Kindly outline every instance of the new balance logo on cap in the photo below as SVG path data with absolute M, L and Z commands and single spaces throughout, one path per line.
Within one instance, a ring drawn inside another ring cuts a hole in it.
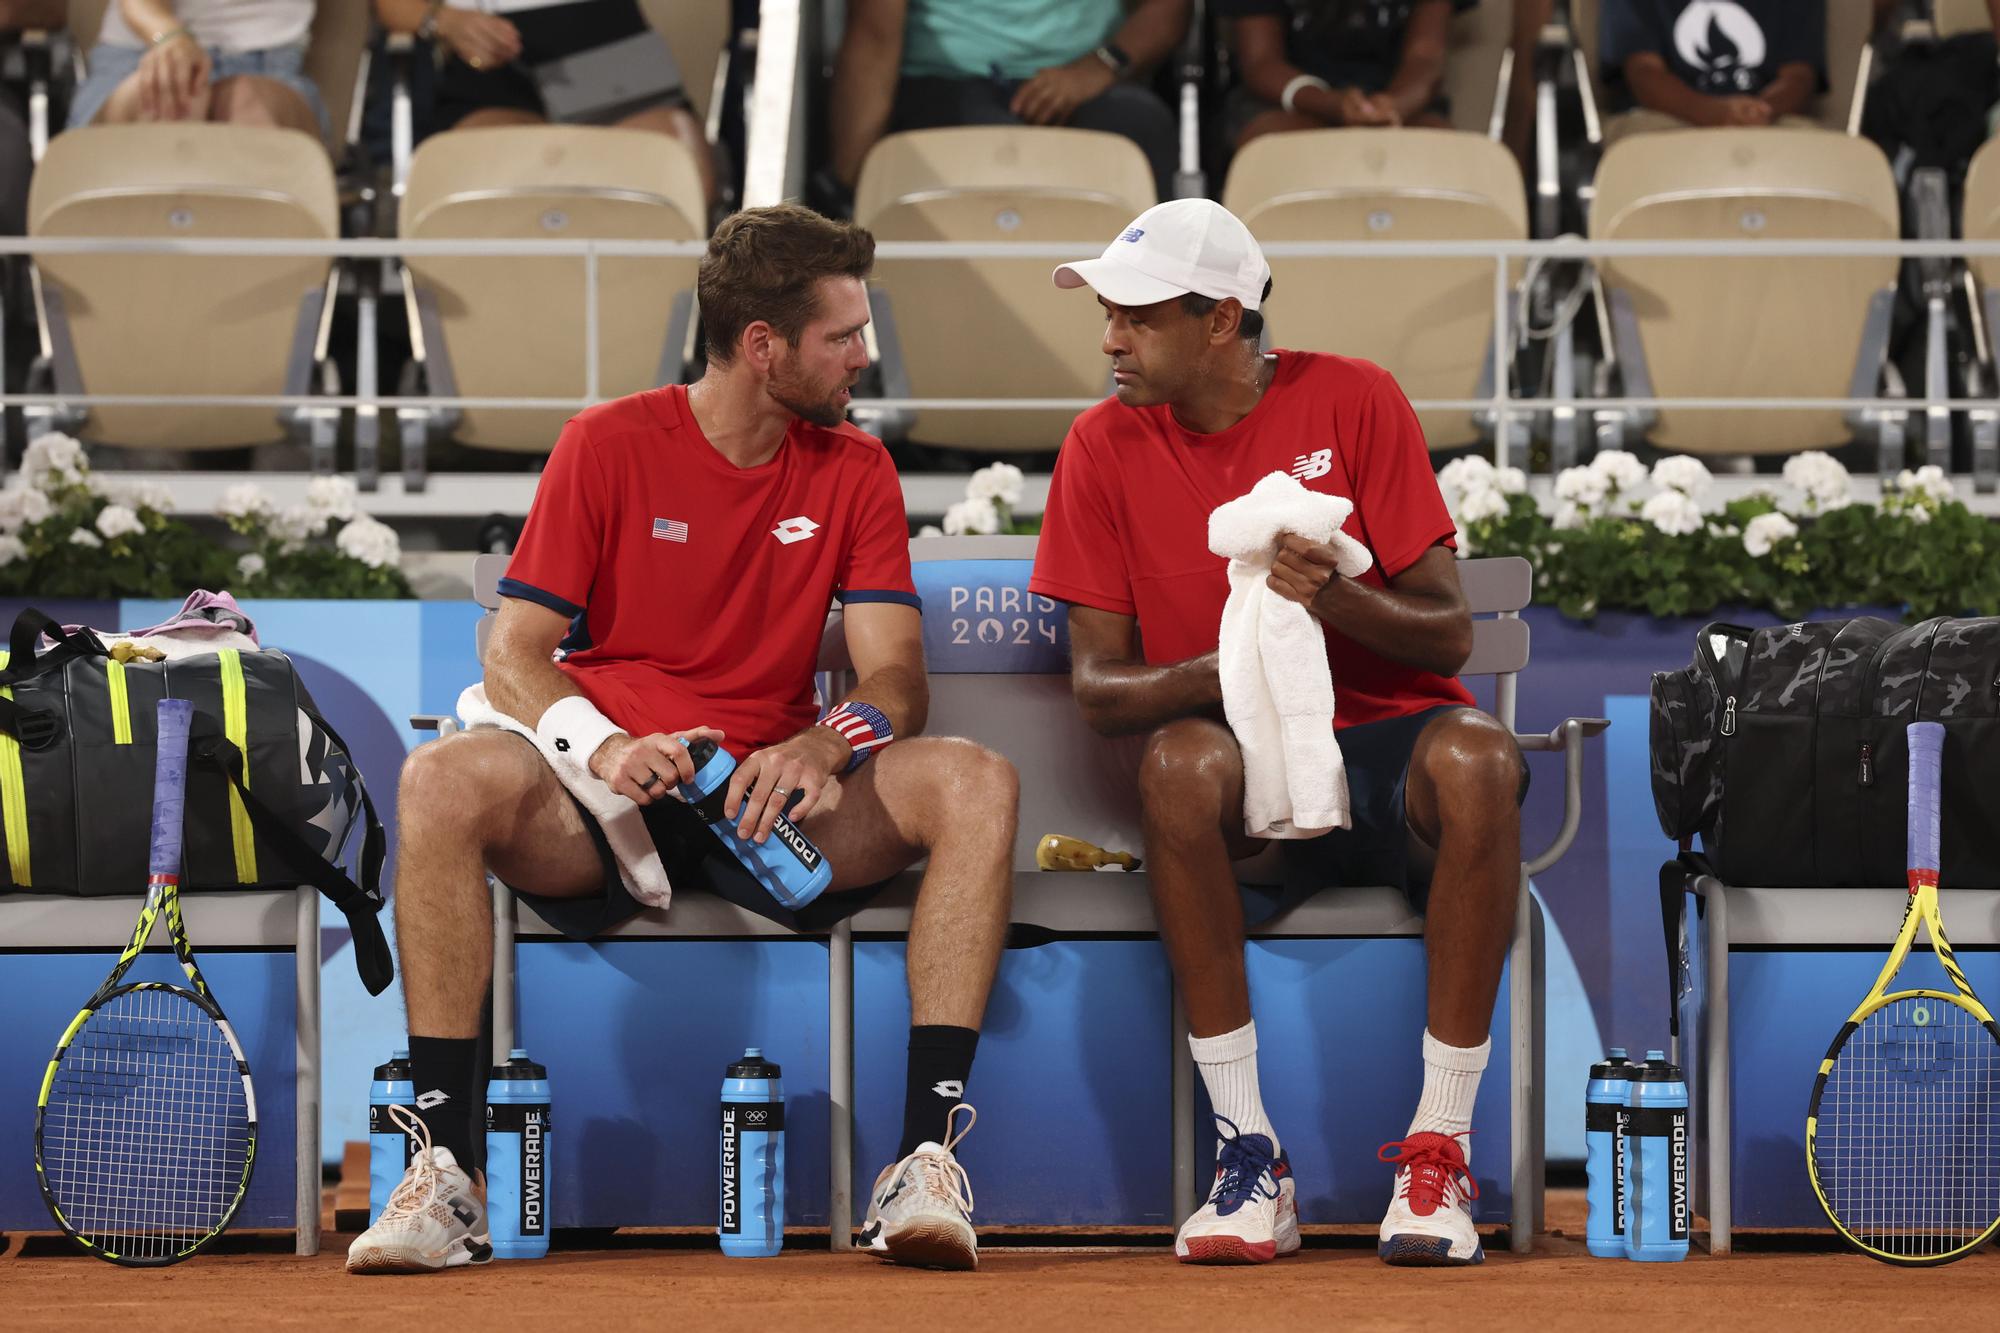
M 961 1101 L 963 1097 L 963 1082 L 958 1080 L 939 1081 L 931 1090 L 938 1096 Z
M 421 1110 L 427 1110 L 434 1109 L 450 1100 L 449 1095 L 441 1090 L 433 1089 L 420 1094 L 416 1099 L 416 1105 Z
M 1123 242 L 1135 243 L 1145 235 L 1145 229 L 1133 227 L 1123 233 L 1120 238 Z
M 1298 457 L 1290 471 L 1291 476 L 1300 480 L 1309 480 L 1325 475 L 1331 471 L 1332 449 L 1323 449 Z

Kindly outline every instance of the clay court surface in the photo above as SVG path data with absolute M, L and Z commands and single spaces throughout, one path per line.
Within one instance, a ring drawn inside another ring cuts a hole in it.
M 1839 1333 L 1908 1326 L 1992 1327 L 2000 1314 L 2000 1252 L 1992 1249 L 1938 1270 L 1900 1270 L 1802 1238 L 1743 1238 L 1747 1248 L 1720 1259 L 1697 1253 L 1678 1266 L 1593 1260 L 1565 1234 L 1545 1235 L 1531 1258 L 1496 1250 L 1480 1268 L 1449 1271 L 1386 1268 L 1358 1234 L 1310 1235 L 1303 1253 L 1262 1269 L 1207 1269 L 1178 1266 L 1163 1248 L 1025 1249 L 990 1241 L 976 1275 L 900 1270 L 861 1256 L 829 1254 L 807 1237 L 774 1261 L 731 1261 L 689 1236 L 618 1235 L 602 1249 L 559 1249 L 543 1260 L 413 1278 L 349 1278 L 340 1267 L 349 1236 L 329 1231 L 324 1252 L 310 1260 L 275 1251 L 288 1237 L 243 1252 L 209 1254 L 164 1271 L 126 1271 L 63 1250 L 58 1237 L 12 1237 L 0 1262 L 0 1326 L 8 1329 L 354 1327 L 381 1329 L 535 1328 L 541 1330 L 766 1328 L 891 1330 L 1240 1328 L 1469 1329 L 1808 1329 Z M 1550 1200 L 1551 1226 L 1581 1228 L 1581 1209 L 1558 1194 Z

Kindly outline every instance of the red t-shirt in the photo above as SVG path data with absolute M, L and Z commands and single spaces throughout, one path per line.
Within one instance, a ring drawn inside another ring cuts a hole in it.
M 1227 591 L 1226 562 L 1207 547 L 1208 514 L 1274 471 L 1290 473 L 1309 489 L 1348 498 L 1355 506 L 1343 530 L 1370 549 L 1376 562 L 1360 581 L 1378 587 L 1401 573 L 1435 544 L 1451 545 L 1456 527 L 1441 496 L 1416 416 L 1390 374 L 1365 361 L 1318 353 L 1282 351 L 1271 383 L 1250 415 L 1225 431 L 1202 435 L 1179 426 L 1166 405 L 1131 409 L 1110 398 L 1077 417 L 1058 456 L 1029 589 L 1041 595 L 1137 618 L 1148 664 L 1174 664 L 1215 650 Z M 1328 627 L 1326 639 L 1337 699 L 1335 728 L 1412 714 L 1442 704 L 1471 704 L 1471 695 L 1458 681 L 1386 659 Z
M 725 747 L 738 757 L 796 734 L 816 720 L 813 681 L 826 614 L 833 599 L 920 604 L 912 579 L 902 494 L 893 463 L 879 441 L 850 426 L 826 429 L 795 421 L 772 460 L 740 470 L 710 444 L 689 410 L 684 386 L 668 386 L 592 407 L 568 422 L 543 472 L 521 538 L 498 591 L 557 610 L 575 621 L 558 664 L 601 712 L 633 736 L 707 724 L 726 731 Z

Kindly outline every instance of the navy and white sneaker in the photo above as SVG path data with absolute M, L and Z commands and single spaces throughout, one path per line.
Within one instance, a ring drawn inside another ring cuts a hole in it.
M 1180 1262 L 1203 1264 L 1263 1264 L 1300 1249 L 1295 1182 L 1286 1154 L 1278 1151 L 1270 1136 L 1240 1133 L 1234 1123 L 1219 1115 L 1215 1118 L 1222 1135 L 1215 1182 L 1205 1204 L 1184 1222 L 1176 1238 L 1175 1253 Z
M 492 1254 L 485 1206 L 468 1172 L 457 1163 L 450 1149 L 432 1145 L 426 1124 L 400 1106 L 389 1107 L 391 1118 L 416 1140 L 417 1152 L 376 1222 L 352 1242 L 345 1265 L 349 1274 L 419 1273 L 490 1261 Z
M 1393 1196 L 1378 1234 L 1378 1255 L 1388 1264 L 1402 1266 L 1463 1266 L 1483 1263 L 1483 1247 L 1471 1216 L 1470 1202 L 1478 1197 L 1478 1186 L 1470 1175 L 1466 1157 L 1457 1137 L 1425 1131 L 1383 1146 L 1378 1152 L 1380 1160 L 1397 1164 Z
M 977 1120 L 973 1106 L 960 1102 L 947 1114 L 947 1132 L 943 1143 L 924 1142 L 906 1157 L 883 1170 L 876 1180 L 859 1240 L 860 1248 L 898 1264 L 936 1269 L 967 1270 L 977 1269 L 978 1246 L 970 1215 L 975 1203 L 968 1177 L 952 1153 Z M 962 1130 L 956 1126 L 956 1114 L 961 1110 L 968 1114 Z

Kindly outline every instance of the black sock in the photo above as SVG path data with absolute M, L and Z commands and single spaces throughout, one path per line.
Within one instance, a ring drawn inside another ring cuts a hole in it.
M 904 1128 L 898 1159 L 909 1156 L 922 1142 L 942 1142 L 947 1134 L 951 1111 L 963 1100 L 965 1084 L 973 1062 L 979 1037 L 977 1030 L 947 1025 L 912 1026 L 908 1050 L 908 1074 Z
M 478 1068 L 479 1040 L 412 1036 L 409 1040 L 412 1077 L 418 1105 L 412 1108 L 428 1127 L 434 1145 L 449 1149 L 460 1166 L 469 1173 L 477 1169 L 479 1155 L 474 1152 L 475 1119 L 482 1137 L 484 1128 L 483 1071 Z

